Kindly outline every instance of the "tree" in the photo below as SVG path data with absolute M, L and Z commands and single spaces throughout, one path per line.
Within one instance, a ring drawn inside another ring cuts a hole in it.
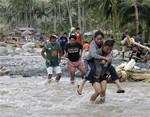
M 150 1 L 146 0 L 133 0 L 135 1 L 129 0 L 131 1 L 126 2 L 128 1 L 124 1 L 122 4 L 122 7 L 120 11 L 121 13 L 120 18 L 121 16 L 121 24 L 122 26 L 128 23 L 130 23 L 134 22 L 136 27 L 135 26 L 136 31 L 136 35 L 139 31 L 139 28 L 141 31 L 145 31 L 143 30 L 144 28 L 143 26 L 147 27 L 146 28 L 145 30 L 146 34 L 150 34 L 148 33 L 149 31 L 150 25 L 149 20 L 150 22 Z M 145 39 L 145 42 L 148 42 L 148 35 Z

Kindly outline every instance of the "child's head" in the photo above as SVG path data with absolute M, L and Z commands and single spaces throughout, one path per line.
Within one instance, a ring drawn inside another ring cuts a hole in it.
M 104 44 L 104 46 L 102 48 L 103 52 L 107 54 L 108 54 L 112 51 L 114 43 L 113 44 L 112 40 L 107 40 Z

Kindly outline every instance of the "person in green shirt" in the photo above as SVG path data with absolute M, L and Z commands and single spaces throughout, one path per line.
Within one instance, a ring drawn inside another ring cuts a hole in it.
M 52 78 L 53 69 L 56 73 L 56 75 L 57 75 L 55 80 L 58 82 L 60 80 L 61 76 L 61 69 L 59 65 L 60 61 L 61 63 L 61 58 L 62 52 L 61 48 L 57 42 L 56 44 L 56 38 L 55 36 L 51 36 L 50 39 L 50 43 L 46 44 L 43 48 L 41 52 L 42 57 L 45 58 L 46 62 L 47 71 L 48 75 L 48 83 L 52 82 L 51 81 L 51 76 Z M 46 51 L 46 55 L 45 53 Z

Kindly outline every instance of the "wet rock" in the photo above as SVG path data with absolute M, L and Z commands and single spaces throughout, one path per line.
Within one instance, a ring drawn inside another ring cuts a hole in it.
M 119 55 L 120 54 L 118 50 L 114 49 L 113 51 L 112 49 L 112 56 L 115 57 Z
M 26 43 L 26 44 L 22 46 L 22 50 L 26 52 L 32 52 L 30 53 L 34 52 L 34 48 L 35 44 L 32 42 L 28 42 L 30 43 Z
M 40 55 L 42 48 L 34 48 L 34 52 L 37 53 L 39 53 Z
M 8 54 L 12 54 L 14 52 L 15 48 L 11 46 L 7 46 Z
M 1 45 L 0 50 L 0 56 L 4 56 L 8 55 L 8 51 L 6 47 L 2 47 Z
M 21 52 L 22 51 L 21 48 L 17 48 L 19 47 L 15 48 L 12 54 L 12 56 L 17 55 L 19 55 Z
M 33 42 L 29 42 L 25 44 L 22 46 L 22 49 L 31 48 L 33 48 L 35 44 Z
M 0 42 L 0 46 L 5 47 L 6 47 L 6 43 L 4 42 Z

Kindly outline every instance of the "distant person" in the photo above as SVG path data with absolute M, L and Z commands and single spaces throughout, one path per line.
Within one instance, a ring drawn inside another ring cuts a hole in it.
M 90 79 L 90 80 L 95 91 L 94 95 L 93 93 L 90 99 L 90 101 L 94 102 L 99 95 L 100 97 L 100 101 L 99 99 L 100 103 L 101 103 L 105 102 L 106 94 L 107 78 L 108 74 L 106 73 L 108 72 L 111 65 L 111 61 L 107 61 L 103 59 L 101 60 L 94 58 L 95 70 L 95 74 L 94 72 L 93 78 Z M 96 54 L 97 52 L 97 54 L 105 57 L 109 55 L 112 50 L 114 44 L 112 40 L 107 40 L 102 47 L 103 48 L 97 49 Z
M 50 42 L 46 44 L 44 48 L 42 49 L 41 54 L 44 59 L 45 57 L 47 70 L 48 76 L 48 83 L 52 82 L 51 81 L 52 76 L 53 72 L 53 69 L 56 73 L 56 75 L 57 75 L 55 80 L 58 82 L 59 81 L 61 77 L 61 72 L 62 74 L 59 64 L 61 61 L 61 55 L 62 51 L 61 53 L 61 48 L 59 44 L 57 43 L 56 42 L 56 38 L 55 36 L 51 36 L 50 38 Z M 45 54 L 46 51 L 46 56 Z
M 142 36 L 143 32 L 142 31 L 138 32 L 138 33 L 135 37 L 135 41 L 140 44 L 143 45 L 144 45 L 142 38 Z M 137 47 L 139 52 L 140 52 L 140 54 L 144 55 L 146 52 L 147 51 L 143 49 L 145 48 L 143 48 L 136 46 Z
M 37 42 L 42 42 L 43 40 L 43 38 L 40 33 L 36 35 L 38 36 L 35 37 L 35 39 Z
M 127 37 L 128 32 L 128 28 L 125 28 L 124 32 L 123 32 L 121 37 L 122 51 L 122 60 L 124 60 L 124 58 L 126 46 L 127 46 L 131 45 L 129 43 L 129 41 Z
M 72 26 L 68 35 L 68 39 L 71 35 L 75 35 L 75 28 L 73 27 Z
M 50 41 L 49 37 L 46 37 L 44 41 L 44 44 L 46 44 L 50 43 Z
M 76 39 L 77 37 L 76 42 L 82 44 L 82 35 L 79 27 L 77 27 L 75 33 Z
M 65 31 L 63 34 L 63 36 L 62 36 L 58 39 L 58 43 L 59 43 L 62 49 L 62 54 L 63 56 L 65 52 L 65 48 L 68 42 L 68 40 L 67 33 Z
M 83 46 L 80 44 L 76 42 L 76 36 L 74 35 L 72 35 L 69 37 L 70 43 L 69 42 L 66 46 L 65 53 L 65 57 L 69 58 L 68 59 L 67 64 L 68 70 L 70 73 L 71 78 L 70 79 L 71 84 L 74 84 L 75 74 L 76 69 L 78 69 L 82 74 L 83 77 L 85 74 L 85 66 L 83 61 L 82 60 L 81 55 L 82 57 Z
M 83 45 L 83 50 L 85 51 L 89 51 L 90 47 L 90 44 L 93 39 L 91 31 L 90 33 L 89 31 L 86 35 L 86 40 L 84 44 Z
M 143 45 L 142 34 L 143 34 L 141 30 L 139 33 L 138 31 L 138 33 L 135 37 L 135 41 Z

